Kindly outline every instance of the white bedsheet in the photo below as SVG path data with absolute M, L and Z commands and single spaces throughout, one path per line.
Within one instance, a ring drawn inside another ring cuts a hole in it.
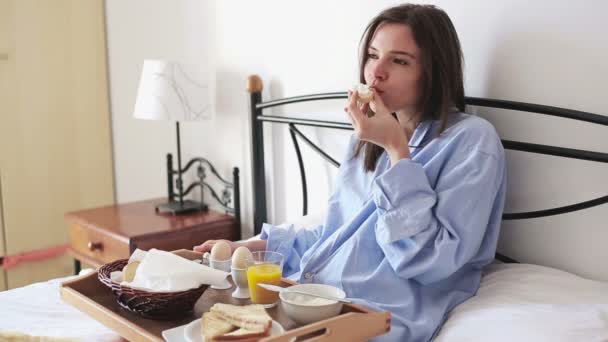
M 74 278 L 72 277 L 54 279 L 46 282 L 37 283 L 8 291 L 0 292 L 0 341 L 8 340 L 9 336 L 14 332 L 42 338 L 29 339 L 33 341 L 52 341 L 56 338 L 63 341 L 67 339 L 77 341 L 101 341 L 105 342 L 124 341 L 117 334 L 78 310 L 61 301 L 59 290 L 61 282 Z

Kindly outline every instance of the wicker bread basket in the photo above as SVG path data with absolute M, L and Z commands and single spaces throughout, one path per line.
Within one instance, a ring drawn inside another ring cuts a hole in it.
M 150 292 L 131 288 L 112 281 L 110 277 L 111 272 L 120 271 L 127 265 L 129 259 L 122 259 L 103 265 L 98 271 L 98 277 L 101 282 L 110 288 L 117 299 L 118 304 L 127 310 L 147 318 L 163 320 L 176 318 L 192 311 L 196 302 L 207 288 L 209 285 L 202 285 L 198 288 L 175 292 Z

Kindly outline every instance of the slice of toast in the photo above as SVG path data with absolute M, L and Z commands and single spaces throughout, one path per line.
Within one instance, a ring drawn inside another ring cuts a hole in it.
M 223 319 L 233 325 L 256 333 L 269 331 L 272 322 L 272 318 L 268 314 L 262 305 L 251 305 L 239 306 L 220 303 L 216 303 L 211 307 L 210 312 L 217 314 Z
M 206 341 L 214 341 L 217 337 L 233 331 L 238 328 L 227 321 L 223 319 L 218 315 L 212 312 L 205 312 L 202 317 L 201 328 L 201 332 L 204 337 Z

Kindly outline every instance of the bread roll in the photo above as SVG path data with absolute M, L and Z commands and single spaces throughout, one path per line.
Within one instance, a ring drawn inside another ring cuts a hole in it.
M 358 97 L 359 102 L 363 104 L 371 102 L 373 98 L 373 92 L 370 87 L 364 84 L 358 84 L 353 87 L 353 91 L 357 91 L 358 95 L 359 99 Z
M 123 274 L 123 280 L 127 282 L 132 282 L 135 276 L 136 272 L 137 269 L 140 263 L 139 261 L 129 262 L 122 270 Z

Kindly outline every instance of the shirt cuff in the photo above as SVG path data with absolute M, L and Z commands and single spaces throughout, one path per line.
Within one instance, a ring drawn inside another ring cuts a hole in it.
M 379 211 L 379 216 L 377 226 L 379 237 L 382 242 L 388 243 L 413 236 L 426 228 L 430 225 L 432 216 L 432 208 L 436 202 L 436 194 L 430 184 L 423 167 L 419 164 L 409 159 L 402 159 L 374 181 L 372 192 L 372 197 Z
M 266 250 L 280 253 L 285 256 L 288 256 L 288 254 L 291 250 L 296 236 L 296 232 L 292 224 L 286 225 L 277 226 L 265 223 L 263 223 L 262 231 L 260 235 L 260 239 L 268 241 L 267 242 Z

